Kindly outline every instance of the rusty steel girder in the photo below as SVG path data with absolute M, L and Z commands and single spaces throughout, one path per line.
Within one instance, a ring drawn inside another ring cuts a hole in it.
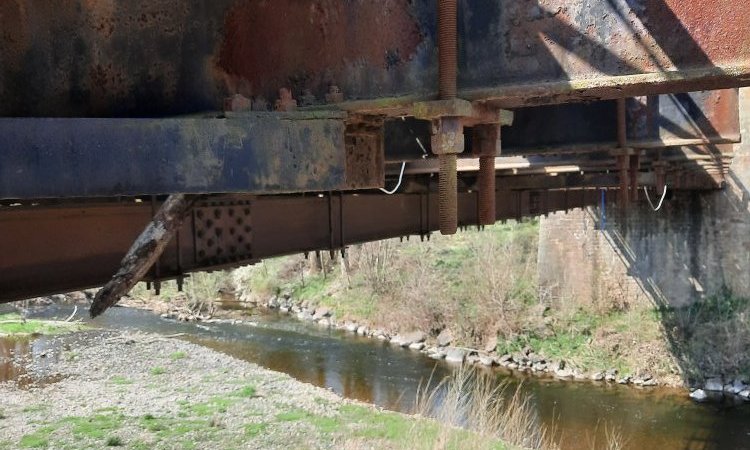
M 199 202 L 150 272 L 147 280 L 174 279 L 192 271 L 209 270 L 254 263 L 264 258 L 325 249 L 336 251 L 352 244 L 386 238 L 414 235 L 425 237 L 438 229 L 438 195 L 434 192 L 390 195 L 345 194 L 265 196 L 236 195 L 211 197 Z M 117 270 L 121 258 L 161 204 L 125 198 L 118 202 L 92 202 L 0 207 L 0 303 L 38 296 L 98 286 L 106 282 Z M 614 180 L 601 178 L 582 180 L 588 189 L 549 191 L 502 191 L 496 197 L 497 219 L 513 219 L 595 204 L 601 196 L 594 183 L 614 184 Z M 465 191 L 459 194 L 458 225 L 462 227 L 478 224 L 477 195 Z
M 17 0 L 0 2 L 0 116 L 103 117 L 159 117 L 221 109 L 225 97 L 236 93 L 252 99 L 257 108 L 274 104 L 281 87 L 288 87 L 295 98 L 313 106 L 322 106 L 333 85 L 341 95 L 333 97 L 339 107 L 355 110 L 393 111 L 418 99 L 429 100 L 438 97 L 437 2 L 433 0 L 338 1 L 332 0 L 220 0 L 209 2 L 178 0 L 110 2 Z M 743 2 L 719 0 L 524 0 L 520 1 L 462 0 L 458 2 L 458 53 L 457 96 L 506 108 L 743 86 L 750 83 L 750 11 Z

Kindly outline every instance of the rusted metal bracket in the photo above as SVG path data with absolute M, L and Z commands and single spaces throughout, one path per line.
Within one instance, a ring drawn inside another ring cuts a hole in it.
M 414 103 L 413 112 L 414 118 L 432 121 L 432 133 L 431 138 L 432 152 L 440 158 L 440 180 L 439 193 L 441 200 L 440 205 L 441 234 L 454 234 L 457 229 L 456 218 L 457 205 L 455 200 L 457 155 L 463 152 L 465 148 L 464 127 L 474 127 L 474 155 L 480 159 L 479 187 L 480 193 L 480 225 L 490 224 L 495 222 L 494 205 L 495 199 L 494 195 L 495 187 L 494 159 L 501 152 L 500 126 L 513 124 L 513 112 L 490 108 L 483 105 L 456 98 L 451 99 Z

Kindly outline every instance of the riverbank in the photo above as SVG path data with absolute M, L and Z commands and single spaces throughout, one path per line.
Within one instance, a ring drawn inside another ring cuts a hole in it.
M 475 448 L 506 448 L 500 442 L 417 417 L 382 411 L 370 406 L 347 401 L 326 390 L 295 381 L 290 377 L 181 340 L 150 334 L 107 331 L 89 331 L 50 338 L 44 358 L 44 372 L 55 375 L 53 382 L 21 386 L 12 382 L 0 383 L 0 449 L 35 448 L 91 448 L 120 447 L 136 449 L 209 448 L 323 448 L 452 448 L 470 438 L 482 444 Z M 28 371 L 42 370 L 28 360 Z
M 538 222 L 498 224 L 479 232 L 470 230 L 451 237 L 433 236 L 429 242 L 386 241 L 351 247 L 344 258 L 321 253 L 319 261 L 311 254 L 308 258 L 290 257 L 266 261 L 258 265 L 233 272 L 229 282 L 241 305 L 268 307 L 295 314 L 309 321 L 322 308 L 332 315 L 322 322 L 346 329 L 362 328 L 382 340 L 417 333 L 424 334 L 424 348 L 434 357 L 445 357 L 451 347 L 462 348 L 468 361 L 503 366 L 509 369 L 559 378 L 651 386 L 684 387 L 685 381 L 665 336 L 660 313 L 647 301 L 624 303 L 618 298 L 563 302 L 545 296 L 538 286 L 537 250 Z M 461 359 L 460 351 L 450 355 Z

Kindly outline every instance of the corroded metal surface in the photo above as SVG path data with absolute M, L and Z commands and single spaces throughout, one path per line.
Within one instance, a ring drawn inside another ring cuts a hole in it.
M 276 193 L 347 189 L 347 163 L 345 155 L 345 130 L 342 117 L 336 114 L 318 115 L 295 113 L 284 115 L 247 113 L 226 118 L 117 119 L 0 119 L 0 133 L 5 147 L 0 153 L 0 198 L 91 197 L 126 195 L 146 195 L 178 192 L 187 193 L 235 192 Z M 349 178 L 356 180 L 356 187 L 378 187 L 382 181 L 350 174 Z
M 433 99 L 438 93 L 438 65 L 435 0 L 338 1 L 334 0 L 219 0 L 205 3 L 186 0 L 135 0 L 126 2 L 9 0 L 0 3 L 0 116 L 115 117 L 164 116 L 221 109 L 224 98 L 237 93 L 273 106 L 281 87 L 290 88 L 295 99 L 315 98 L 314 104 L 323 104 L 331 84 L 340 87 L 344 108 L 385 109 L 417 99 Z M 602 0 L 598 1 L 530 0 L 500 2 L 493 0 L 462 0 L 458 2 L 458 96 L 471 100 L 490 100 L 507 107 L 739 86 L 750 83 L 750 12 L 743 3 L 720 0 Z

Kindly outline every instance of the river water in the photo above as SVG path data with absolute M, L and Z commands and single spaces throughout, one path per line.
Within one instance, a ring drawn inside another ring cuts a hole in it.
M 354 336 L 347 332 L 323 329 L 315 325 L 276 315 L 257 316 L 252 323 L 191 324 L 165 320 L 148 312 L 127 308 L 114 308 L 91 323 L 104 328 L 125 329 L 166 334 L 187 333 L 185 339 L 292 376 L 298 380 L 331 389 L 342 396 L 378 405 L 390 410 L 411 412 L 418 388 L 431 380 L 440 380 L 455 370 L 455 366 L 432 360 L 419 353 L 395 347 L 383 342 Z M 750 405 L 697 404 L 688 399 L 685 392 L 665 389 L 650 389 L 516 377 L 506 372 L 496 371 L 491 374 L 500 382 L 509 382 L 512 391 L 520 382 L 522 391 L 530 397 L 539 422 L 554 429 L 563 449 L 603 447 L 607 432 L 618 429 L 628 449 L 750 449 Z M 13 363 L 13 357 L 26 352 L 44 369 L 49 342 L 44 337 L 32 340 L 0 340 L 0 382 L 10 379 L 34 380 L 24 374 L 23 367 Z M 42 317 L 67 317 L 73 308 L 53 307 L 33 314 Z M 36 382 L 55 382 L 44 378 Z M 81 309 L 80 317 L 88 314 Z

